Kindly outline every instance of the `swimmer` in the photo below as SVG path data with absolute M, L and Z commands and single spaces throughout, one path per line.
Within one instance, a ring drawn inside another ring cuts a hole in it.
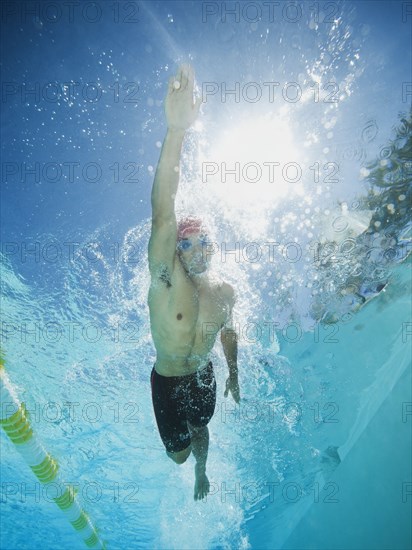
M 229 371 L 224 394 L 226 398 L 230 392 L 236 403 L 240 401 L 237 361 L 237 335 L 233 327 L 232 314 L 235 298 L 232 286 L 211 276 L 209 267 L 210 245 L 206 223 L 194 216 L 176 220 L 174 200 L 178 189 L 180 156 L 185 133 L 195 120 L 199 111 L 201 100 L 193 101 L 194 73 L 192 67 L 183 65 L 179 69 L 178 74 L 170 79 L 165 104 L 165 110 L 168 128 L 159 159 L 152 190 L 152 225 L 148 254 L 151 282 L 148 299 L 152 337 L 156 351 L 156 360 L 151 372 L 152 399 L 157 426 L 168 456 L 177 464 L 183 464 L 192 452 L 196 461 L 194 499 L 203 499 L 211 489 L 206 473 L 209 438 L 208 424 L 214 413 L 216 398 L 216 383 L 212 364 L 209 356 L 219 332 Z

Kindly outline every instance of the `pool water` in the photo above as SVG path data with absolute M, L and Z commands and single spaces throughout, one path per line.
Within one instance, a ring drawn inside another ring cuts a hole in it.
M 7 375 L 17 399 L 25 404 L 37 439 L 57 461 L 62 481 L 77 487 L 77 498 L 108 548 L 211 549 L 410 548 L 411 464 L 411 225 L 410 2 L 285 2 L 271 8 L 264 2 L 98 2 L 69 8 L 65 3 L 19 2 L 2 4 L 2 265 L 1 344 Z M 194 459 L 179 467 L 167 458 L 155 424 L 150 391 L 150 372 L 156 358 L 149 325 L 147 248 L 151 223 L 151 187 L 166 129 L 163 105 L 168 79 L 184 61 L 192 64 L 203 103 L 198 120 L 185 138 L 176 213 L 196 213 L 208 221 L 213 237 L 212 269 L 236 289 L 235 321 L 239 336 L 240 405 L 223 396 L 228 369 L 219 342 L 212 353 L 218 390 L 215 416 L 211 419 L 208 470 L 211 492 L 203 502 L 193 501 Z M 1 549 L 81 549 L 85 545 L 2 430 L 1 441 Z M 2 401 L 2 418 L 10 415 L 10 403 Z

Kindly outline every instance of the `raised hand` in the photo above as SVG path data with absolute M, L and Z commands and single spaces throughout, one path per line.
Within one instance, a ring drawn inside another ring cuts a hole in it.
M 190 65 L 184 64 L 179 67 L 177 74 L 169 79 L 167 95 L 165 101 L 165 110 L 168 127 L 169 129 L 186 130 L 193 124 L 198 114 L 202 101 L 200 96 L 194 101 L 193 97 L 194 81 L 194 70 Z

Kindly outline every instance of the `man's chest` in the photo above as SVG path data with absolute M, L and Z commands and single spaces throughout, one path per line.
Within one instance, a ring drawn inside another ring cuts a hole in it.
M 221 329 L 221 326 L 226 320 L 228 313 L 228 306 L 227 301 L 218 289 L 215 289 L 206 293 L 199 293 L 198 300 L 198 310 L 197 321 L 199 325 L 203 325 L 207 323 L 212 323 L 217 325 L 217 330 Z

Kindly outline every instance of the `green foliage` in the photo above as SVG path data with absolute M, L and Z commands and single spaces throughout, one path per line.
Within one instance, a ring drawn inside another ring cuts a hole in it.
M 399 231 L 409 223 L 412 198 L 412 111 L 407 115 L 401 116 L 399 125 L 395 129 L 395 137 L 381 152 L 380 157 L 366 167 L 369 172 L 366 178 L 369 188 L 367 196 L 359 199 L 360 208 L 369 209 L 375 211 L 370 223 L 370 231 L 391 229 L 395 232 Z

